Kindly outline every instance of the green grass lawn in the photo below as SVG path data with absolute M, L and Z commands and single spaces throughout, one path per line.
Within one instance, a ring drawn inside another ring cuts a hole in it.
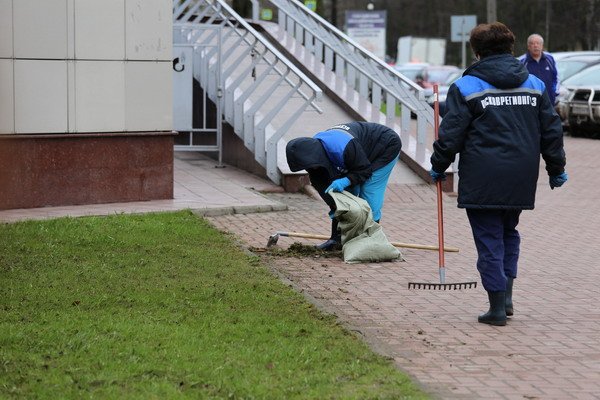
M 224 398 L 239 399 L 371 399 L 427 398 L 424 394 L 393 366 L 391 361 L 375 354 L 360 340 L 337 324 L 334 318 L 323 314 L 271 274 L 256 257 L 245 254 L 230 239 L 190 212 L 60 219 L 0 225 L 0 398 L 79 399 L 83 398 L 134 399 Z

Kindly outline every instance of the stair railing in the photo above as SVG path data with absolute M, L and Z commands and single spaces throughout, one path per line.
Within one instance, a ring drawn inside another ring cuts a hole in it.
M 213 42 L 219 37 L 216 31 L 198 28 L 199 24 L 219 25 L 222 31 L 221 45 L 210 47 L 211 50 L 198 50 L 194 55 L 202 67 L 195 73 L 195 77 L 213 102 L 222 102 L 224 119 L 229 123 L 248 149 L 252 151 L 257 162 L 265 168 L 268 177 L 275 183 L 281 183 L 281 176 L 277 162 L 279 152 L 277 143 L 299 117 L 306 112 L 323 112 L 315 103 L 322 99 L 322 90 L 239 15 L 224 0 L 173 0 L 174 43 L 192 45 Z M 215 76 L 214 68 L 221 68 L 223 86 L 219 87 L 211 77 Z M 207 49 L 205 45 L 197 49 Z

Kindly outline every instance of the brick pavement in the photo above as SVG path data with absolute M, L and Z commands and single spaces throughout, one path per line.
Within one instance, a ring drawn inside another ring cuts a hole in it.
M 332 313 L 379 351 L 393 357 L 398 366 L 416 379 L 426 390 L 440 398 L 515 399 L 600 399 L 600 289 L 600 273 L 598 228 L 600 224 L 600 176 L 595 168 L 600 150 L 600 141 L 566 137 L 569 182 L 562 188 L 551 191 L 542 168 L 535 211 L 524 212 L 521 219 L 522 250 L 519 275 L 514 288 L 515 314 L 504 328 L 479 324 L 476 319 L 478 314 L 487 310 L 487 298 L 481 285 L 476 289 L 455 291 L 407 290 L 409 281 L 438 281 L 437 252 L 404 249 L 405 262 L 370 264 L 346 264 L 335 258 L 295 258 L 273 257 L 261 252 L 268 265 L 323 309 Z M 219 229 L 233 233 L 248 246 L 264 247 L 269 235 L 279 230 L 313 232 L 327 235 L 329 228 L 324 203 L 302 195 L 277 193 L 268 195 L 272 199 L 288 205 L 288 211 L 212 217 L 208 219 Z M 390 240 L 428 244 L 436 244 L 436 211 L 434 187 L 426 184 L 391 184 L 384 209 L 383 227 Z M 445 242 L 462 250 L 458 253 L 446 253 L 447 282 L 479 280 L 475 265 L 476 255 L 466 214 L 455 206 L 455 198 L 445 196 Z M 277 245 L 285 248 L 295 241 L 315 243 L 309 240 L 281 237 Z

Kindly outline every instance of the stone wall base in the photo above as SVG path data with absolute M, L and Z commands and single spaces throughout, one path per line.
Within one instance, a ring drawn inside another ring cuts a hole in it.
M 154 200 L 173 198 L 173 132 L 137 132 L 129 133 L 18 135 L 0 135 L 0 209 L 8 209 Z

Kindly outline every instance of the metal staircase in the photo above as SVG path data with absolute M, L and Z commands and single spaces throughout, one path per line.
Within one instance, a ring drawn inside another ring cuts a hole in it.
M 322 98 L 322 90 L 308 78 L 259 33 L 222 0 L 173 0 L 174 31 L 173 40 L 175 49 L 187 47 L 192 50 L 190 55 L 193 59 L 193 76 L 199 83 L 208 96 L 217 106 L 218 113 L 230 124 L 260 165 L 264 167 L 269 178 L 276 183 L 281 183 L 281 173 L 277 164 L 281 153 L 277 143 L 303 113 L 322 113 L 316 102 Z

